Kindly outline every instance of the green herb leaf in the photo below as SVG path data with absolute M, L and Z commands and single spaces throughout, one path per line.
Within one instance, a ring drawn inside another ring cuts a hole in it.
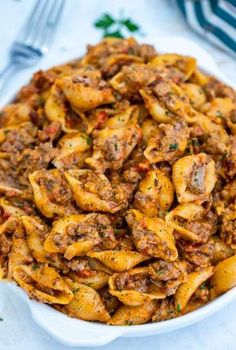
M 94 23 L 95 27 L 105 29 L 107 29 L 115 23 L 115 19 L 110 15 L 106 13 L 105 13 Z
M 128 320 L 127 323 L 128 326 L 132 326 L 133 324 L 133 322 Z
M 194 139 L 192 139 L 192 145 L 198 147 L 200 146 L 199 140 L 196 138 Z
M 139 25 L 135 23 L 129 18 L 125 20 L 122 20 L 121 23 L 131 32 L 136 32 L 140 29 Z
M 206 288 L 206 282 L 202 283 L 202 285 L 200 285 L 200 288 L 201 290 Z
M 181 312 L 181 308 L 180 304 L 177 304 L 177 311 L 180 312 Z
M 223 119 L 225 119 L 225 117 L 222 113 L 222 112 L 218 110 L 216 113 L 216 117 Z
M 88 145 L 91 145 L 92 143 L 92 141 L 90 137 L 88 136 L 87 135 L 86 140 Z
M 178 149 L 178 144 L 177 143 L 173 143 L 169 145 L 169 150 L 174 150 Z
M 118 29 L 117 31 L 104 33 L 104 37 L 113 37 L 120 38 L 124 38 L 124 37 L 120 31 Z
M 32 266 L 32 270 L 34 270 L 34 271 L 40 268 L 40 265 L 38 264 L 33 264 Z
M 219 159 L 222 161 L 226 159 L 228 154 L 226 150 L 222 155 L 220 155 Z
M 104 13 L 94 24 L 95 27 L 103 31 L 103 37 L 109 37 L 124 38 L 123 34 L 122 33 L 123 29 L 127 29 L 125 30 L 129 32 L 132 33 L 139 31 L 140 29 L 139 25 L 129 18 L 123 19 L 118 18 L 118 19 L 107 13 Z
M 81 288 L 76 288 L 71 291 L 75 294 L 80 290 L 80 289 Z

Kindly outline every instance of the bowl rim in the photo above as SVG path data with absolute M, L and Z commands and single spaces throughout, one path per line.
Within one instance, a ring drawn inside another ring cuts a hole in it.
M 66 345 L 75 346 L 100 346 L 108 343 L 119 337 L 131 337 L 144 336 L 164 333 L 185 327 L 199 321 L 212 314 L 236 299 L 236 287 L 235 287 L 198 309 L 181 316 L 169 320 L 153 323 L 149 323 L 141 325 L 121 326 L 113 326 L 74 319 L 56 310 L 49 306 L 30 299 L 24 291 L 13 282 L 5 282 L 11 291 L 23 299 L 28 305 L 31 311 L 32 316 L 35 322 L 60 342 Z M 235 88 L 236 84 L 229 80 L 220 70 L 214 60 L 209 53 L 188 39 L 176 36 L 169 36 L 156 39 L 149 36 L 147 41 L 155 46 L 159 53 L 165 53 L 174 52 L 192 56 L 196 58 L 198 63 L 199 68 L 208 74 L 212 75 L 221 81 Z M 10 94 L 5 100 L 12 101 L 17 92 Z M 77 331 L 76 334 L 72 334 L 72 329 Z M 60 64 L 56 62 L 55 65 Z

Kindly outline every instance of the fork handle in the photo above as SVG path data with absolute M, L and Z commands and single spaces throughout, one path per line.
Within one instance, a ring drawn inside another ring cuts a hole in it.
M 17 69 L 17 66 L 11 62 L 9 62 L 1 72 L 0 70 L 0 91 L 1 93 L 4 87 L 8 82 L 10 78 L 14 73 Z

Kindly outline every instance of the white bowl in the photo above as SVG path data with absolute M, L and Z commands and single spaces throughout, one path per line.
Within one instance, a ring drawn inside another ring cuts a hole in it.
M 29 306 L 33 318 L 37 324 L 63 344 L 74 346 L 100 346 L 108 343 L 119 337 L 135 337 L 153 335 L 172 331 L 195 323 L 217 311 L 232 301 L 236 298 L 236 287 L 199 309 L 180 317 L 173 319 L 156 323 L 152 323 L 135 326 L 110 326 L 102 324 L 94 323 L 73 319 L 61 313 L 46 305 L 29 299 L 24 291 L 13 283 L 7 283 L 10 289 L 24 299 Z M 197 58 L 199 67 L 209 74 L 213 76 L 235 88 L 235 84 L 229 81 L 219 69 L 211 56 L 207 52 L 190 41 L 179 37 L 167 37 L 148 41 L 157 48 L 159 53 L 178 53 L 193 56 Z M 8 100 L 11 100 L 10 95 Z

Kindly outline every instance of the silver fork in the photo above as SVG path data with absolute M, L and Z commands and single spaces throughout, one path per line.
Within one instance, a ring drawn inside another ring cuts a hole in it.
M 9 62 L 5 68 L 0 73 L 0 92 L 9 79 L 17 70 L 36 64 L 48 50 L 51 40 L 63 9 L 65 0 L 38 0 L 31 13 L 26 23 L 20 32 L 16 40 L 14 41 L 10 50 L 10 57 Z

